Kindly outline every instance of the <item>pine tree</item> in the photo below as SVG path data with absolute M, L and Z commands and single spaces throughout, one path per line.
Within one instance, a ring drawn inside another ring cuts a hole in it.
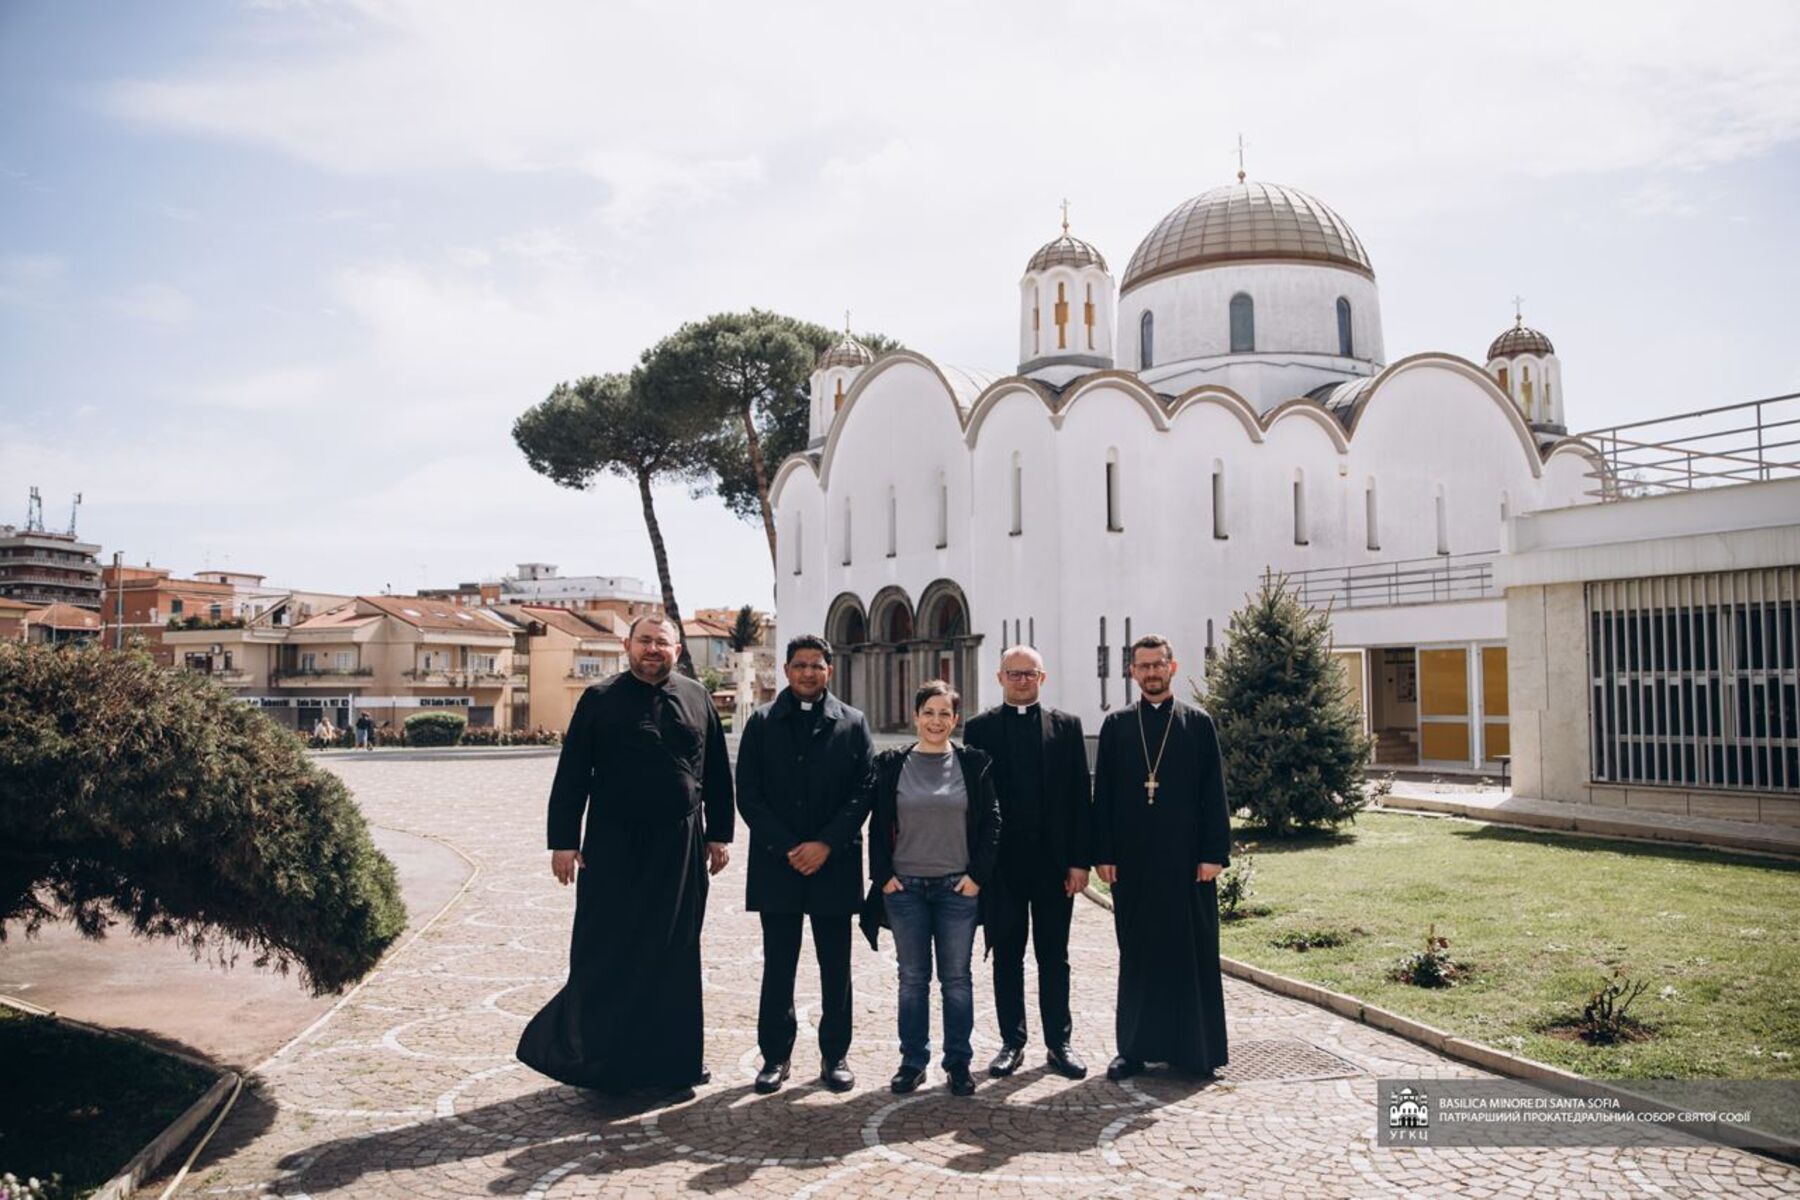
M 1374 743 L 1362 726 L 1348 683 L 1331 654 L 1331 630 L 1328 614 L 1303 607 L 1284 577 L 1269 579 L 1231 618 L 1224 652 L 1208 665 L 1204 703 L 1216 722 L 1232 801 L 1272 836 L 1285 836 L 1295 830 L 1349 821 L 1364 804 L 1364 779 Z

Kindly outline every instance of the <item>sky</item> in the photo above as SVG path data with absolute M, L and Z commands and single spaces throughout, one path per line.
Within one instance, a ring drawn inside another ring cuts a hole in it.
M 1800 6 L 1788 0 L 1694 3 L 1217 3 L 1188 0 L 876 5 L 274 0 L 158 3 L 0 0 L 0 522 L 22 523 L 34 484 L 56 529 L 80 492 L 79 534 L 135 564 L 261 572 L 274 584 L 354 594 L 450 585 L 546 560 L 568 574 L 656 576 L 633 485 L 612 478 L 573 492 L 532 473 L 510 438 L 512 420 L 564 379 L 626 368 L 681 322 L 752 306 L 879 331 L 950 365 L 1008 371 L 1015 365 L 1019 274 L 1070 202 L 1073 228 L 1121 271 L 1139 240 L 1179 202 L 1233 178 L 1241 133 L 1249 176 L 1310 191 L 1347 219 L 1374 260 L 1389 360 L 1432 349 L 1480 360 L 1522 295 L 1525 321 L 1551 335 L 1562 361 L 1568 423 L 1579 430 L 1800 390 L 1794 271 L 1800 255 Z M 768 605 L 773 579 L 762 531 L 677 485 L 656 496 L 681 606 Z

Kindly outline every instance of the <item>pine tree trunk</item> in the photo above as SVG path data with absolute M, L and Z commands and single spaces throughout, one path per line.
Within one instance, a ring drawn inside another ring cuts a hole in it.
M 770 485 L 760 443 L 760 439 L 754 424 L 753 406 L 747 402 L 741 406 L 741 416 L 746 434 L 748 455 L 756 487 L 771 560 L 772 567 L 777 566 L 777 548 L 776 529 L 769 498 Z
M 666 548 L 654 507 L 651 486 L 651 470 L 640 466 L 636 473 L 645 522 L 652 546 L 666 616 L 676 629 L 679 648 L 678 669 L 690 678 L 695 678 L 696 674 L 685 639 L 683 622 L 673 589 Z

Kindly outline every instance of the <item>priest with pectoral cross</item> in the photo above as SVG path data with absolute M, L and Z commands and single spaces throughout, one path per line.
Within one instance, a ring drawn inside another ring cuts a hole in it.
M 1213 721 L 1205 711 L 1173 698 L 1172 683 L 1179 666 L 1166 639 L 1149 634 L 1133 642 L 1130 668 L 1141 694 L 1138 704 L 1109 715 L 1100 729 L 1094 782 L 1093 841 L 1098 874 L 1111 888 L 1120 958 L 1116 1015 L 1118 1054 L 1107 1070 L 1109 1079 L 1121 1080 L 1141 1071 L 1147 1062 L 1163 1062 L 1207 1078 L 1228 1061 L 1220 964 L 1216 878 L 1229 862 L 1230 827 L 1223 765 Z

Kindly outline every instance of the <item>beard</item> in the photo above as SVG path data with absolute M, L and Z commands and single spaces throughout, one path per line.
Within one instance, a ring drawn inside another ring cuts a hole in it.
M 630 670 L 641 679 L 651 683 L 660 683 L 666 681 L 672 672 L 673 664 L 671 660 L 666 659 L 659 663 L 653 663 L 645 659 L 630 659 Z
M 1165 679 L 1155 679 L 1148 682 L 1139 684 L 1141 693 L 1146 697 L 1158 700 L 1169 695 L 1171 690 L 1169 681 Z

